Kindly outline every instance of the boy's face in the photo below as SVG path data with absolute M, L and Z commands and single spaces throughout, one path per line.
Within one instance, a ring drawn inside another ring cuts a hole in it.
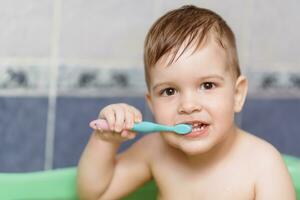
M 167 67 L 168 58 L 162 59 L 149 71 L 150 79 L 149 92 L 147 95 L 148 104 L 157 122 L 162 124 L 171 125 L 182 123 L 188 123 L 193 125 L 193 129 L 192 133 L 185 135 L 179 135 L 175 133 L 161 133 L 166 142 L 175 147 L 190 155 L 200 154 L 208 151 L 217 144 L 222 141 L 234 131 L 234 113 L 240 111 L 246 95 L 247 89 L 247 80 L 242 76 L 236 79 L 233 74 L 227 66 L 227 61 L 225 51 L 214 42 L 210 41 L 192 54 L 193 48 L 187 49 L 183 55 L 175 62 Z

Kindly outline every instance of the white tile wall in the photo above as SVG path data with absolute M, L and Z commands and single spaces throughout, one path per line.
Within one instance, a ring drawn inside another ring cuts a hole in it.
M 48 80 L 46 81 L 36 81 L 35 84 L 41 84 L 40 88 L 49 89 L 49 80 L 52 91 L 54 86 L 58 86 L 58 92 L 64 91 L 64 94 L 72 95 L 76 90 L 75 84 L 76 80 L 67 74 L 77 73 L 78 78 L 81 73 L 88 73 L 91 67 L 98 71 L 104 68 L 111 73 L 116 70 L 133 70 L 142 71 L 143 67 L 142 55 L 144 38 L 150 26 L 156 19 L 167 11 L 186 4 L 193 4 L 211 9 L 220 14 L 235 31 L 242 71 L 251 76 L 255 83 L 250 85 L 253 92 L 260 85 L 259 80 L 252 77 L 259 77 L 272 72 L 285 70 L 299 75 L 300 58 L 298 55 L 300 51 L 300 27 L 300 15 L 298 11 L 300 1 L 294 0 L 281 1 L 277 0 L 246 0 L 242 1 L 234 0 L 229 0 L 221 2 L 217 0 L 194 0 L 190 1 L 176 0 L 157 0 L 153 1 L 139 0 L 123 1 L 119 0 L 105 1 L 92 0 L 88 1 L 80 0 L 0 0 L 0 67 L 25 68 L 29 77 L 40 77 L 34 80 Z M 8 88 L 3 85 L 13 85 L 14 83 L 3 83 L 9 79 L 2 74 L 0 78 L 0 89 L 3 95 Z M 42 67 L 41 71 L 37 73 L 31 66 Z M 140 84 L 140 81 L 133 81 L 132 84 Z M 106 84 L 97 84 L 100 88 Z M 63 69 L 62 66 L 67 66 L 68 70 Z M 18 85 L 14 85 L 14 89 L 18 89 Z M 135 89 L 139 86 L 130 85 Z M 19 90 L 26 94 L 26 90 Z M 45 96 L 49 93 L 44 91 Z M 53 73 L 59 72 L 57 76 Z M 75 72 L 70 73 L 74 68 Z M 13 92 L 11 87 L 9 92 Z
M 130 60 L 134 62 L 138 60 L 141 64 L 142 56 L 143 41 L 147 30 L 151 22 L 153 11 L 153 5 L 152 1 L 142 1 L 138 0 L 126 1 L 115 0 L 111 1 L 89 1 L 89 2 L 82 0 L 64 0 L 62 4 L 61 41 L 61 56 L 68 58 L 98 59 L 103 60 L 125 60 Z
M 249 64 L 254 68 L 260 67 L 264 63 L 264 68 L 271 70 L 278 67 L 281 68 L 300 67 L 300 57 L 298 56 L 300 52 L 300 27 L 297 25 L 300 24 L 300 16 L 299 12 L 300 2 L 295 0 L 281 1 L 277 0 L 273 1 L 263 1 L 255 0 L 252 4 L 252 14 L 249 20 L 249 29 L 251 37 L 249 37 L 249 48 L 247 49 L 249 52 Z
M 0 57 L 42 57 L 49 56 L 50 50 L 50 46 L 51 28 L 53 8 L 51 0 L 28 0 L 24 1 L 20 0 L 0 0 L 0 25 L 1 29 L 0 34 Z

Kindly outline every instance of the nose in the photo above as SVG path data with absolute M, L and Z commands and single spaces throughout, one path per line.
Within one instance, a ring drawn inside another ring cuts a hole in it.
M 202 107 L 199 101 L 198 102 L 198 97 L 194 95 L 188 94 L 183 96 L 182 96 L 180 100 L 180 103 L 178 108 L 178 112 L 181 114 L 190 114 L 192 113 L 201 111 Z

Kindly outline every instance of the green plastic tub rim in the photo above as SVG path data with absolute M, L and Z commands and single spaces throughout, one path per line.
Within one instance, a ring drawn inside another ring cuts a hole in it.
M 71 167 L 69 168 L 64 168 L 46 171 L 23 173 L 0 173 L 0 199 L 7 200 L 77 200 L 78 196 L 76 192 L 76 167 Z M 297 195 L 297 199 L 300 200 L 300 158 L 287 155 L 283 155 L 284 159 L 292 178 Z M 158 191 L 154 181 L 150 181 L 124 199 L 125 200 L 154 200 Z

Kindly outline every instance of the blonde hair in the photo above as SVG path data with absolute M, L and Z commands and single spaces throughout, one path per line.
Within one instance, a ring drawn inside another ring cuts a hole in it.
M 149 73 L 149 69 L 155 65 L 163 56 L 172 54 L 171 58 L 168 64 L 170 64 L 178 59 L 185 51 L 189 47 L 194 44 L 196 44 L 195 50 L 197 50 L 207 37 L 212 34 L 218 43 L 225 51 L 228 57 L 228 64 L 237 78 L 241 73 L 239 65 L 236 45 L 234 33 L 232 31 L 225 21 L 217 14 L 210 10 L 191 5 L 187 5 L 168 12 L 157 20 L 150 29 L 146 37 L 144 45 L 144 59 L 145 77 L 148 89 L 150 81 Z M 183 51 L 180 51 L 180 55 L 175 58 L 179 50 L 183 45 Z

